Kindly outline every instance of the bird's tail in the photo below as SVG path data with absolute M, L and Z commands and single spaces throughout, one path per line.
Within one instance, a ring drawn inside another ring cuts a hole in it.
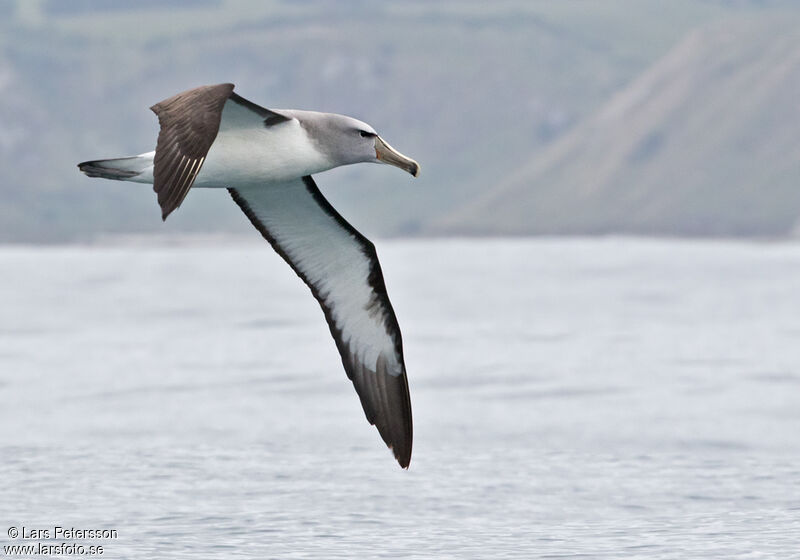
M 117 180 L 138 181 L 152 177 L 153 154 L 151 153 L 135 156 L 111 159 L 87 161 L 78 164 L 79 169 L 85 174 L 90 177 L 98 177 Z

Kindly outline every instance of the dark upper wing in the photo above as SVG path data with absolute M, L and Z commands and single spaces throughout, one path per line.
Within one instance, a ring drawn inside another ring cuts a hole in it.
M 211 86 L 204 86 L 185 91 L 152 106 L 151 110 L 158 116 L 160 128 L 154 160 L 154 190 L 157 194 L 163 220 L 181 204 L 198 174 L 219 129 L 224 104 L 233 91 L 233 84 L 220 84 Z
M 353 382 L 369 422 L 375 425 L 402 467 L 409 467 L 413 433 L 410 401 L 399 327 L 388 297 L 374 245 L 343 219 L 321 194 L 311 176 L 289 182 L 253 188 L 228 189 L 233 198 L 254 225 L 309 287 L 321 306 L 342 359 L 347 375 Z
M 151 107 L 158 117 L 160 128 L 154 161 L 154 186 L 164 219 L 180 205 L 193 184 L 220 129 L 223 114 L 223 110 L 228 102 L 227 118 L 232 122 L 222 123 L 225 128 L 256 126 L 270 126 L 290 119 L 289 118 L 259 106 L 233 93 L 234 84 L 220 84 L 209 86 L 203 86 L 180 93 Z

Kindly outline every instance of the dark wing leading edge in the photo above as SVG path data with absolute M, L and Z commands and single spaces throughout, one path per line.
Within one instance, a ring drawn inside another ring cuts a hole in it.
M 321 194 L 311 176 L 289 182 L 252 188 L 228 189 L 233 198 L 254 225 L 309 287 L 321 306 L 340 354 L 347 375 L 353 382 L 369 422 L 375 425 L 402 467 L 408 467 L 412 448 L 412 415 L 399 326 L 388 298 L 380 265 L 373 244 L 345 221 Z

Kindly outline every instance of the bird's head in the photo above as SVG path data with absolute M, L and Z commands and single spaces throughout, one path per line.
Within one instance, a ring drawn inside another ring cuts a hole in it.
M 323 113 L 311 119 L 300 119 L 307 128 L 320 147 L 337 166 L 364 162 L 383 163 L 395 166 L 409 173 L 415 177 L 419 176 L 420 166 L 416 161 L 401 154 L 380 137 L 370 125 L 356 119 L 342 115 Z

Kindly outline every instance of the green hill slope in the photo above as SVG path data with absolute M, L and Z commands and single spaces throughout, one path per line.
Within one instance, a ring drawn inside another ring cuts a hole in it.
M 790 233 L 800 214 L 800 19 L 785 16 L 732 19 L 694 31 L 651 68 L 617 94 L 602 109 L 518 169 L 501 184 L 439 222 L 435 230 L 475 234 L 582 234 L 620 232 L 686 235 L 780 235 Z

